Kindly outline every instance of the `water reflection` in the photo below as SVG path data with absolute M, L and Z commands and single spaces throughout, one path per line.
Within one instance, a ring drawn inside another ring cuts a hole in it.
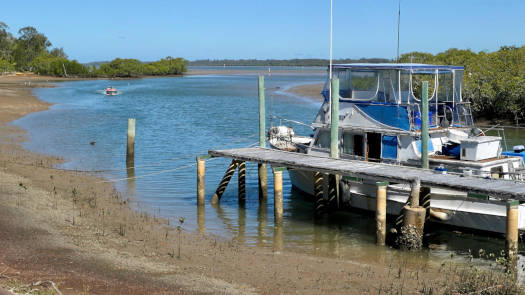
M 135 161 L 126 161 L 126 165 L 127 189 L 126 194 L 130 197 L 134 198 L 136 195 L 135 171 L 134 162 Z
M 274 230 L 273 245 L 274 251 L 282 251 L 283 247 L 283 225 L 279 223 L 278 223 L 274 225 Z
M 246 210 L 244 206 L 244 205 L 239 204 L 238 211 L 237 209 L 238 230 L 236 238 L 238 242 L 243 243 L 245 242 L 246 222 Z
M 229 234 L 229 236 L 236 237 L 235 233 L 237 232 L 238 227 L 236 227 L 233 221 L 221 206 L 220 203 L 218 204 L 211 204 L 211 208 L 215 209 L 216 215 L 217 218 L 220 219 L 227 230 Z
M 259 202 L 258 208 L 257 211 L 257 244 L 260 246 L 264 246 L 266 243 L 268 237 L 267 236 L 266 230 L 267 224 L 267 214 L 268 208 L 267 200 L 263 198 L 261 198 Z

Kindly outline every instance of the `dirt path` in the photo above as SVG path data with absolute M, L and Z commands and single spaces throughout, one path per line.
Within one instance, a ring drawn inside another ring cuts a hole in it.
M 436 275 L 438 268 L 416 259 L 412 262 L 383 254 L 366 264 L 358 263 L 350 260 L 309 256 L 301 253 L 283 252 L 277 247 L 271 250 L 241 245 L 234 240 L 229 241 L 198 233 L 181 232 L 181 257 L 178 256 L 179 231 L 164 220 L 131 210 L 123 197 L 110 185 L 93 176 L 51 168 L 61 159 L 26 151 L 19 146 L 27 137 L 26 132 L 7 123 L 31 112 L 46 110 L 49 105 L 40 101 L 31 94 L 31 88 L 47 79 L 39 77 L 0 77 L 0 249 L 0 286 L 21 293 L 31 288 L 28 284 L 40 281 L 53 281 L 64 294 L 353 294 L 407 291 L 414 293 Z M 45 283 L 38 287 L 42 294 L 55 294 L 50 284 Z

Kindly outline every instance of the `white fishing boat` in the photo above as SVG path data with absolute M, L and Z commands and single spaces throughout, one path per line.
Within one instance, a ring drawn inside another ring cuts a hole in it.
M 421 162 L 421 117 L 429 116 L 429 134 L 428 149 L 429 165 L 436 173 L 453 173 L 468 176 L 506 179 L 510 181 L 523 181 L 524 165 L 522 151 L 515 153 L 502 153 L 502 136 L 487 136 L 474 125 L 470 104 L 462 98 L 463 67 L 455 66 L 416 64 L 339 64 L 332 67 L 333 77 L 338 77 L 340 82 L 339 99 L 339 158 L 378 162 L 410 166 L 419 166 Z M 435 188 L 431 188 L 430 200 L 423 205 L 428 207 L 431 221 L 455 226 L 498 233 L 505 233 L 506 203 L 489 196 Z M 329 79 L 321 93 L 325 99 L 311 126 L 314 131 L 313 136 L 298 136 L 291 127 L 280 126 L 271 128 L 268 133 L 270 145 L 276 149 L 329 157 L 330 153 L 330 122 Z M 343 177 L 340 182 L 340 202 L 345 206 L 366 210 L 375 211 L 376 182 L 366 179 Z M 411 189 L 409 185 L 390 183 L 387 192 L 387 214 L 399 215 L 403 206 L 407 203 Z M 314 176 L 312 172 L 290 169 L 289 174 L 293 186 L 308 194 L 314 194 Z M 429 81 L 428 114 L 421 114 L 421 81 Z M 519 204 L 519 229 L 525 232 L 525 204 Z

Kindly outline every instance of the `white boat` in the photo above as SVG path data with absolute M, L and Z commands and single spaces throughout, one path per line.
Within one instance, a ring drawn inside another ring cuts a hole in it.
M 436 173 L 454 173 L 485 178 L 499 178 L 523 182 L 524 158 L 506 153 L 502 154 L 501 137 L 484 135 L 482 131 L 474 125 L 469 102 L 462 100 L 462 80 L 464 68 L 457 66 L 414 64 L 341 64 L 332 66 L 334 77 L 338 77 L 340 82 L 339 101 L 339 155 L 341 159 L 354 159 L 410 166 L 419 166 L 421 161 L 421 108 L 420 81 L 429 81 L 429 137 L 428 152 L 430 169 L 435 169 Z M 488 196 L 435 188 L 431 188 L 430 200 L 427 204 L 432 221 L 467 228 L 505 234 L 506 203 Z M 292 128 L 281 126 L 269 129 L 269 143 L 273 148 L 322 156 L 330 156 L 330 121 L 329 86 L 328 79 L 323 90 L 324 102 L 311 126 L 314 130 L 313 137 L 297 136 Z M 343 177 L 340 183 L 340 201 L 343 205 L 365 210 L 375 211 L 376 183 L 371 180 Z M 407 203 L 411 189 L 409 185 L 390 183 L 387 192 L 387 214 L 399 215 L 403 206 Z M 292 185 L 304 192 L 313 195 L 313 172 L 290 169 L 289 173 Z M 525 204 L 519 204 L 519 229 L 525 232 Z
M 104 94 L 110 96 L 114 96 L 119 94 L 117 90 L 113 87 L 108 87 L 104 90 Z

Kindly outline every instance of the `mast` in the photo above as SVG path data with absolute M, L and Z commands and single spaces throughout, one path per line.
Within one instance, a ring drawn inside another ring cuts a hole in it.
M 331 84 L 332 78 L 332 41 L 333 21 L 333 0 L 330 0 L 330 23 L 329 44 L 329 81 L 330 79 L 329 88 L 329 109 L 328 113 L 331 114 L 331 108 L 332 88 Z
M 399 57 L 400 39 L 400 1 L 402 0 L 399 0 L 398 3 L 398 26 L 397 43 L 397 61 L 399 64 Z

